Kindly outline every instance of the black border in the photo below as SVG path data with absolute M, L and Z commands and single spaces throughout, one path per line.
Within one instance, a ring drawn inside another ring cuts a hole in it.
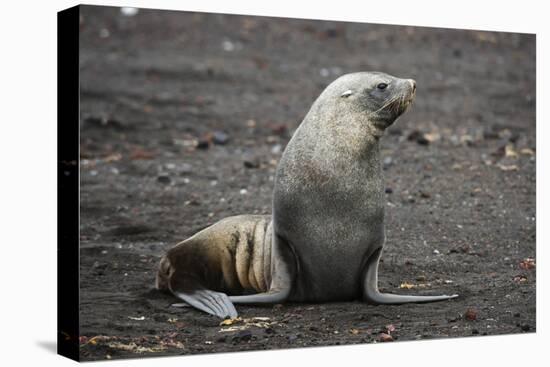
M 57 13 L 57 80 L 58 84 L 57 105 L 57 114 L 58 118 L 57 127 L 57 177 L 58 181 L 57 192 L 58 196 L 57 201 L 58 208 L 57 227 L 58 236 L 57 295 L 57 353 L 73 360 L 79 361 L 79 203 L 79 34 L 80 12 L 79 5 Z

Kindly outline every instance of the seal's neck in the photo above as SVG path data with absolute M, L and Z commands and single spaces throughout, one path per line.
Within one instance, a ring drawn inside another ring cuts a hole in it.
M 351 144 L 350 145 L 355 151 L 358 154 L 362 157 L 378 157 L 380 139 L 384 134 L 384 130 L 378 122 L 363 116 L 358 116 L 345 124 L 347 127 L 345 132 Z

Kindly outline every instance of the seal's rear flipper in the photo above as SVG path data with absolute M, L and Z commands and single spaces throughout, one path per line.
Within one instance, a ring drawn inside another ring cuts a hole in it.
M 219 317 L 223 319 L 228 317 L 233 318 L 238 316 L 236 309 L 226 294 L 205 289 L 195 290 L 186 292 L 174 290 L 172 293 L 176 296 L 190 305 L 205 312 Z
M 378 289 L 378 277 L 377 279 L 379 259 L 381 255 L 382 249 L 380 248 L 369 258 L 366 265 L 366 269 L 363 286 L 363 297 L 365 301 L 374 304 L 392 304 L 415 303 L 419 303 L 432 302 L 446 300 L 458 297 L 458 295 L 421 296 L 405 295 L 400 295 L 385 293 L 381 293 Z

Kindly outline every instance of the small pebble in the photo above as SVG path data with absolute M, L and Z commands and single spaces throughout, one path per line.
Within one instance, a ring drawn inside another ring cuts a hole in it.
M 260 167 L 260 162 L 258 158 L 256 157 L 248 157 L 250 158 L 245 158 L 245 161 L 244 159 L 243 163 L 246 168 L 251 168 L 251 169 Z
M 475 309 L 471 308 L 470 308 L 466 310 L 465 315 L 464 315 L 467 320 L 471 321 L 475 321 L 477 318 L 477 312 Z
M 276 144 L 272 146 L 271 151 L 272 154 L 277 155 L 281 153 L 282 149 L 282 145 L 280 144 Z
M 166 175 L 160 175 L 157 177 L 157 181 L 161 183 L 168 184 L 172 181 L 171 180 L 170 176 Z
M 231 52 L 235 50 L 235 44 L 230 41 L 226 40 L 222 42 L 222 48 L 225 50 L 223 51 Z
M 205 150 L 209 148 L 210 144 L 209 140 L 205 139 L 200 139 L 197 144 L 196 147 L 198 149 L 200 149 Z
M 394 340 L 392 336 L 388 334 L 384 333 L 380 333 L 379 338 L 380 341 L 383 342 L 392 342 Z
M 240 330 L 233 338 L 233 340 L 234 342 L 247 341 L 251 340 L 252 336 L 252 332 L 249 330 Z
M 214 144 L 221 145 L 225 145 L 229 140 L 229 135 L 221 131 L 214 131 L 212 136 L 212 140 Z
M 193 172 L 193 168 L 191 164 L 187 163 L 184 163 L 180 165 L 179 170 L 180 174 L 188 174 Z

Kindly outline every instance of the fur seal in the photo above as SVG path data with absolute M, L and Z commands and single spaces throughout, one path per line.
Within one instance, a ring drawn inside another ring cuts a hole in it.
M 244 262 L 242 274 L 248 269 L 248 277 L 237 276 L 239 264 L 233 268 L 227 263 L 238 263 L 238 255 L 231 256 L 231 249 L 239 248 L 235 233 L 249 237 L 259 219 L 253 216 L 233 217 L 212 226 L 169 251 L 169 256 L 162 259 L 159 273 L 160 283 L 167 282 L 172 293 L 193 306 L 220 317 L 236 317 L 233 303 L 258 303 L 350 301 L 360 299 L 373 304 L 396 304 L 447 300 L 458 295 L 420 296 L 381 293 L 378 289 L 378 265 L 385 240 L 384 222 L 385 200 L 379 149 L 379 141 L 385 131 L 409 106 L 415 97 L 416 85 L 414 80 L 397 78 L 381 72 L 361 72 L 342 76 L 330 84 L 316 100 L 289 142 L 278 165 L 273 196 L 272 222 L 266 225 L 267 217 L 262 218 L 265 228 L 263 241 L 253 240 L 246 253 L 252 259 Z M 269 248 L 269 256 L 256 256 Z M 196 254 L 211 254 L 198 260 Z M 255 269 L 263 269 L 261 276 Z

